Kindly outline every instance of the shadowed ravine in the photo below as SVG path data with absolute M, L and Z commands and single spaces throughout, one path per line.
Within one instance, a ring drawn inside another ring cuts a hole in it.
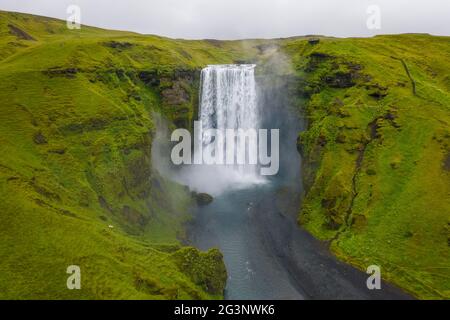
M 193 245 L 204 250 L 214 247 L 219 248 L 223 253 L 228 273 L 228 280 L 225 295 L 226 299 L 403 299 L 409 296 L 382 281 L 382 290 L 368 290 L 366 284 L 368 275 L 350 266 L 340 262 L 330 254 L 325 244 L 315 239 L 297 225 L 296 218 L 300 204 L 301 179 L 300 166 L 301 159 L 296 149 L 296 137 L 301 128 L 299 117 L 293 113 L 283 87 L 260 89 L 258 99 L 262 128 L 280 128 L 280 170 L 277 175 L 269 178 L 266 184 L 252 184 L 234 189 L 228 185 L 208 206 L 199 208 L 190 229 L 190 239 Z

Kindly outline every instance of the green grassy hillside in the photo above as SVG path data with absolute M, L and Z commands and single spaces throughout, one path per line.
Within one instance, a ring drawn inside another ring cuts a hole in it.
M 206 253 L 180 245 L 192 200 L 188 190 L 159 176 L 151 161 L 151 148 L 155 133 L 154 113 L 161 113 L 173 126 L 190 127 L 198 101 L 199 70 L 207 64 L 260 61 L 258 72 L 277 72 L 293 81 L 292 101 L 307 115 L 308 129 L 299 136 L 298 147 L 302 154 L 305 191 L 299 222 L 316 237 L 330 242 L 332 251 L 340 258 L 364 270 L 369 264 L 381 265 L 382 276 L 421 298 L 450 298 L 450 77 L 450 38 L 424 35 L 380 36 L 368 39 L 346 39 L 320 38 L 319 44 L 303 38 L 244 41 L 186 41 L 85 27 L 80 30 L 68 30 L 63 21 L 23 14 L 0 12 L 0 150 L 2 154 L 0 161 L 0 298 L 144 298 L 222 298 L 226 274 L 221 254 L 216 249 Z M 73 264 L 81 266 L 82 290 L 66 290 L 66 267 Z
M 383 277 L 401 286 L 420 298 L 450 298 L 450 38 L 425 35 L 401 35 L 397 36 L 379 36 L 369 39 L 321 39 L 317 45 L 302 40 L 285 42 L 285 49 L 292 57 L 296 75 L 299 79 L 298 95 L 304 104 L 309 128 L 299 136 L 299 149 L 304 157 L 304 176 L 306 193 L 298 221 L 318 238 L 330 241 L 333 252 L 342 259 L 363 269 L 372 264 L 381 266 Z
M 151 164 L 151 149 L 154 132 L 153 112 L 162 113 L 176 125 L 183 125 L 191 121 L 197 91 L 198 69 L 208 63 L 232 62 L 232 50 L 213 42 L 186 42 L 85 27 L 80 30 L 69 31 L 63 21 L 28 15 L 0 12 L 0 139 L 1 143 L 0 186 L 1 243 L 0 248 L 0 298 L 165 298 L 218 298 L 222 296 L 227 274 L 219 251 L 213 250 L 207 253 L 180 247 L 180 241 L 183 237 L 183 224 L 189 217 L 191 199 L 189 191 L 160 177 Z M 70 265 L 80 265 L 82 275 L 82 290 L 66 290 L 66 268 Z

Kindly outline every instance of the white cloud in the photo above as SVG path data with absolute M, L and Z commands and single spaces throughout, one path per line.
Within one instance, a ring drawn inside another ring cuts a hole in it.
M 76 4 L 82 8 L 82 23 L 112 29 L 118 29 L 183 38 L 213 38 L 226 39 L 263 37 L 268 38 L 312 34 L 320 34 L 338 36 L 368 36 L 377 33 L 385 34 L 392 33 L 423 32 L 450 36 L 450 0 L 338 0 L 181 0 L 10 0 L 0 0 L 0 9 L 38 14 L 65 19 L 67 5 Z M 381 9 L 381 30 L 369 30 L 366 26 L 367 15 L 366 10 L 369 5 L 378 5 Z

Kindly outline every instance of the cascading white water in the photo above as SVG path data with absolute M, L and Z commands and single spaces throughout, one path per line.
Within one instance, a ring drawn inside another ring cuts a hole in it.
M 253 129 L 258 130 L 260 127 L 260 111 L 258 107 L 257 94 L 254 70 L 256 65 L 250 64 L 243 65 L 211 65 L 203 69 L 201 75 L 200 109 L 199 118 L 202 122 L 203 135 L 202 140 L 203 145 L 211 144 L 211 137 L 207 135 L 207 129 L 218 129 L 222 130 L 231 129 Z M 244 184 L 251 183 L 262 182 L 257 166 L 249 164 L 234 164 L 232 167 L 222 168 L 222 173 L 227 175 L 237 186 Z M 246 152 L 252 152 L 250 149 Z
M 203 137 L 195 137 L 204 147 L 211 143 L 211 137 L 207 134 L 207 129 L 253 129 L 258 130 L 261 125 L 261 113 L 259 109 L 254 71 L 255 65 L 210 65 L 202 70 L 201 76 L 199 118 L 202 122 Z M 216 196 L 224 191 L 232 189 L 245 188 L 250 185 L 262 183 L 267 181 L 260 173 L 257 165 L 251 164 L 203 164 L 183 167 L 174 178 L 179 182 L 189 185 L 192 189 L 201 192 L 206 192 Z M 251 151 L 247 150 L 247 159 Z
M 215 128 L 218 129 L 247 129 L 251 128 L 258 129 L 260 116 L 258 108 L 254 70 L 255 65 L 210 65 L 202 70 L 201 77 L 200 119 L 203 125 L 203 129 Z M 204 142 L 207 142 L 208 137 L 204 137 Z

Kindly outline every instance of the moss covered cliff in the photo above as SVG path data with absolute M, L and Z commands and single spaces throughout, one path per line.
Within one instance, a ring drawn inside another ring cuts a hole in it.
M 301 40 L 285 42 L 285 49 L 292 57 L 298 82 L 298 95 L 303 102 L 309 128 L 299 136 L 298 147 L 302 154 L 305 195 L 299 218 L 299 223 L 319 238 L 330 241 L 332 251 L 340 258 L 365 270 L 370 265 L 375 264 L 381 267 L 383 277 L 395 283 L 421 298 L 450 298 L 450 173 L 449 169 L 450 145 L 450 41 L 448 37 L 417 35 L 379 36 L 369 39 L 343 39 L 321 38 L 318 44 Z

